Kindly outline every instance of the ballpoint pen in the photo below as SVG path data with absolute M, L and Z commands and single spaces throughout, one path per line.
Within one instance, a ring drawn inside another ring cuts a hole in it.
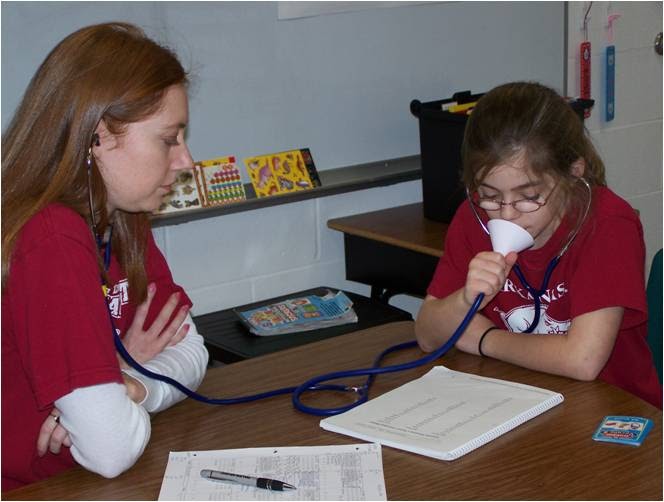
M 200 477 L 214 481 L 235 483 L 275 491 L 295 490 L 296 487 L 285 482 L 267 478 L 249 476 L 245 475 L 206 469 L 200 471 Z

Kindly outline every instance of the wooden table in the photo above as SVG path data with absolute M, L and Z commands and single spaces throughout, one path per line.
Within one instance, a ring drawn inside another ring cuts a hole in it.
M 448 463 L 384 446 L 383 458 L 387 495 L 390 500 L 540 499 L 549 500 L 583 499 L 662 500 L 662 412 L 634 396 L 600 381 L 585 383 L 532 371 L 488 358 L 473 356 L 454 350 L 437 362 L 453 369 L 530 384 L 561 392 L 566 399 L 562 404 L 459 459 Z M 110 480 L 77 468 L 35 484 L 2 495 L 7 500 L 32 499 L 42 500 L 75 499 L 157 499 L 170 451 L 277 446 L 352 444 L 358 440 L 322 430 L 318 418 L 294 410 L 288 397 L 280 396 L 269 400 L 227 407 L 214 407 L 187 400 L 154 417 L 151 441 L 144 454 L 134 467 L 117 478 Z M 308 377 L 332 371 L 369 366 L 378 351 L 393 344 L 413 339 L 413 323 L 400 321 L 209 370 L 200 390 L 207 395 L 229 396 L 300 384 Z M 644 416 L 654 420 L 654 428 L 642 446 L 638 448 L 592 441 L 591 436 L 603 416 L 610 414 Z M 432 365 L 426 365 L 409 371 L 379 376 L 373 386 L 371 396 L 376 396 L 424 374 Z M 420 356 L 419 349 L 410 350 L 390 356 L 389 363 L 408 361 Z M 324 398 L 328 404 L 335 398 L 316 393 L 310 402 Z
M 387 302 L 394 294 L 409 294 L 417 296 L 424 296 L 438 261 L 443 252 L 444 239 L 449 225 L 424 218 L 422 202 L 393 208 L 329 220 L 328 227 L 344 233 L 346 279 L 370 285 L 372 298 Z

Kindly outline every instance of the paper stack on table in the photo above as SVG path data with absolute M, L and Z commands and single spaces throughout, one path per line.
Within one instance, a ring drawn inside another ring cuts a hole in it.
M 386 500 L 385 486 L 380 444 L 351 444 L 349 445 L 232 449 L 209 451 L 171 452 L 159 496 L 160 500 Z M 237 484 L 211 481 L 200 476 L 200 470 L 211 469 L 259 477 L 267 477 L 293 484 L 297 489 L 290 491 L 273 491 Z

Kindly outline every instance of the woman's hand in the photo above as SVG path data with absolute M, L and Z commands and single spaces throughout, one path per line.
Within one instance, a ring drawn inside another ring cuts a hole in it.
M 168 321 L 177 306 L 180 296 L 179 292 L 172 294 L 148 330 L 143 330 L 144 323 L 151 303 L 156 293 L 156 286 L 152 283 L 148 288 L 146 300 L 137 307 L 136 314 L 130 326 L 122 340 L 125 347 L 131 356 L 138 362 L 142 364 L 150 360 L 155 356 L 163 351 L 165 347 L 175 345 L 185 337 L 189 329 L 189 324 L 182 325 L 189 310 L 189 306 L 182 306 L 169 324 Z M 126 368 L 126 364 L 120 357 L 121 367 Z
M 57 408 L 53 408 L 43 423 L 40 430 L 37 442 L 37 452 L 39 457 L 42 457 L 49 451 L 54 454 L 58 454 L 62 446 L 71 447 L 72 443 L 67 430 L 59 423 L 60 412 Z
M 463 293 L 463 297 L 468 306 L 472 305 L 479 293 L 484 293 L 485 297 L 480 307 L 482 308 L 493 299 L 502 288 L 511 269 L 518 257 L 517 253 L 511 252 L 504 258 L 502 254 L 495 252 L 480 252 L 471 260 Z

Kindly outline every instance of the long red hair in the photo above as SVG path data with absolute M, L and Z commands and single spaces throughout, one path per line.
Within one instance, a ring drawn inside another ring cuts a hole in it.
M 146 118 L 158 110 L 164 93 L 171 85 L 187 84 L 187 74 L 173 52 L 149 39 L 141 29 L 131 24 L 115 22 L 85 27 L 66 37 L 50 52 L 33 77 L 18 108 L 2 139 L 2 285 L 6 285 L 13 250 L 22 226 L 34 215 L 49 204 L 57 202 L 72 208 L 90 223 L 86 158 L 96 128 L 102 119 L 112 134 L 122 134 L 126 125 Z M 147 214 L 129 213 L 118 210 L 114 214 L 113 248 L 132 288 L 134 301 L 141 302 L 145 297 L 147 284 L 144 257 L 149 221 Z M 94 197 L 95 217 L 100 230 L 106 227 L 109 217 L 106 213 L 106 190 L 100 174 L 93 161 L 92 192 Z

